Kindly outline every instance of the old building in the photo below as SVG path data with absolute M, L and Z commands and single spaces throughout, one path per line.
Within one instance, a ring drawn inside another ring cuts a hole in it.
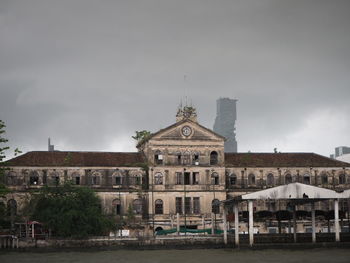
M 239 195 L 275 186 L 297 182 L 339 190 L 346 189 L 350 187 L 350 164 L 311 153 L 224 153 L 225 138 L 204 127 L 198 123 L 196 109 L 186 106 L 178 110 L 175 123 L 140 141 L 137 146 L 139 151 L 134 153 L 98 152 L 35 151 L 26 153 L 9 161 L 10 170 L 6 174 L 6 183 L 13 191 L 3 200 L 9 208 L 20 214 L 23 206 L 30 197 L 28 190 L 42 187 L 44 185 L 54 185 L 69 181 L 78 186 L 83 185 L 93 188 L 101 198 L 103 210 L 107 214 L 112 214 L 119 218 L 125 217 L 131 209 L 139 222 L 157 230 L 175 228 L 177 223 L 190 229 L 219 228 L 222 221 L 222 212 L 218 202 Z M 255 211 L 274 211 L 286 209 L 286 204 L 280 203 L 261 202 L 253 204 Z M 317 208 L 327 210 L 327 203 Z M 242 205 L 241 212 L 247 209 Z

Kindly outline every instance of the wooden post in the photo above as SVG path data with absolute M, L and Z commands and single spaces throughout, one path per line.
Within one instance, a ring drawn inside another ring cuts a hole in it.
M 223 207 L 223 222 L 224 238 L 224 244 L 227 245 L 227 211 L 225 205 Z
M 254 231 L 253 214 L 253 201 L 251 200 L 248 201 L 249 215 L 249 242 L 250 246 L 253 246 L 254 240 Z
M 334 202 L 334 220 L 335 236 L 335 241 L 338 242 L 340 241 L 340 237 L 339 220 L 339 203 L 338 199 L 335 199 Z
M 311 204 L 311 208 L 312 224 L 312 243 L 316 243 L 316 233 L 315 218 L 315 204 L 313 201 Z
M 234 208 L 235 224 L 235 246 L 239 247 L 239 220 L 238 207 L 238 203 L 234 203 Z

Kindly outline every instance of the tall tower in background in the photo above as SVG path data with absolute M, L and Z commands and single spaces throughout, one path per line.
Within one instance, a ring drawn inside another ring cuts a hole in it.
M 236 104 L 237 100 L 228 98 L 219 98 L 217 101 L 217 113 L 213 129 L 215 132 L 225 137 L 226 139 L 224 146 L 225 152 L 237 152 L 237 140 L 236 142 L 235 123 L 237 118 L 236 109 Z

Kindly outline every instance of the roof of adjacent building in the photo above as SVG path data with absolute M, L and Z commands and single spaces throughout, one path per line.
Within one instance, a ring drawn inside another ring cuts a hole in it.
M 63 151 L 31 151 L 19 156 L 12 159 L 7 162 L 7 166 L 52 166 L 57 167 L 61 166 L 76 167 L 106 167 L 137 166 L 141 166 L 144 161 L 142 157 L 141 153 L 135 152 L 85 152 Z
M 31 166 L 35 167 L 46 166 L 58 167 L 62 166 L 75 167 L 104 167 L 141 166 L 145 161 L 141 153 L 137 152 L 85 152 L 63 151 L 31 151 L 9 160 L 6 165 L 11 166 Z M 339 161 L 313 153 L 225 153 L 225 166 L 228 167 L 350 167 L 349 163 Z
M 350 165 L 349 163 L 344 162 L 336 160 L 320 155 L 313 153 L 225 153 L 225 166 L 230 167 L 349 167 Z

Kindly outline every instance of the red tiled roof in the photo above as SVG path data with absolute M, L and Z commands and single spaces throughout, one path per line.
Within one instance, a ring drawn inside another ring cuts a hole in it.
M 64 166 L 77 167 L 75 166 L 88 167 L 105 167 L 128 166 L 136 166 L 144 161 L 141 154 L 137 152 L 83 152 L 55 151 L 51 152 L 45 151 L 31 151 L 33 152 L 28 152 L 20 156 L 14 158 L 8 161 L 6 165 L 9 166 L 56 166 L 54 167 Z
M 228 167 L 349 167 L 350 164 L 336 160 L 313 153 L 225 153 L 225 166 Z

